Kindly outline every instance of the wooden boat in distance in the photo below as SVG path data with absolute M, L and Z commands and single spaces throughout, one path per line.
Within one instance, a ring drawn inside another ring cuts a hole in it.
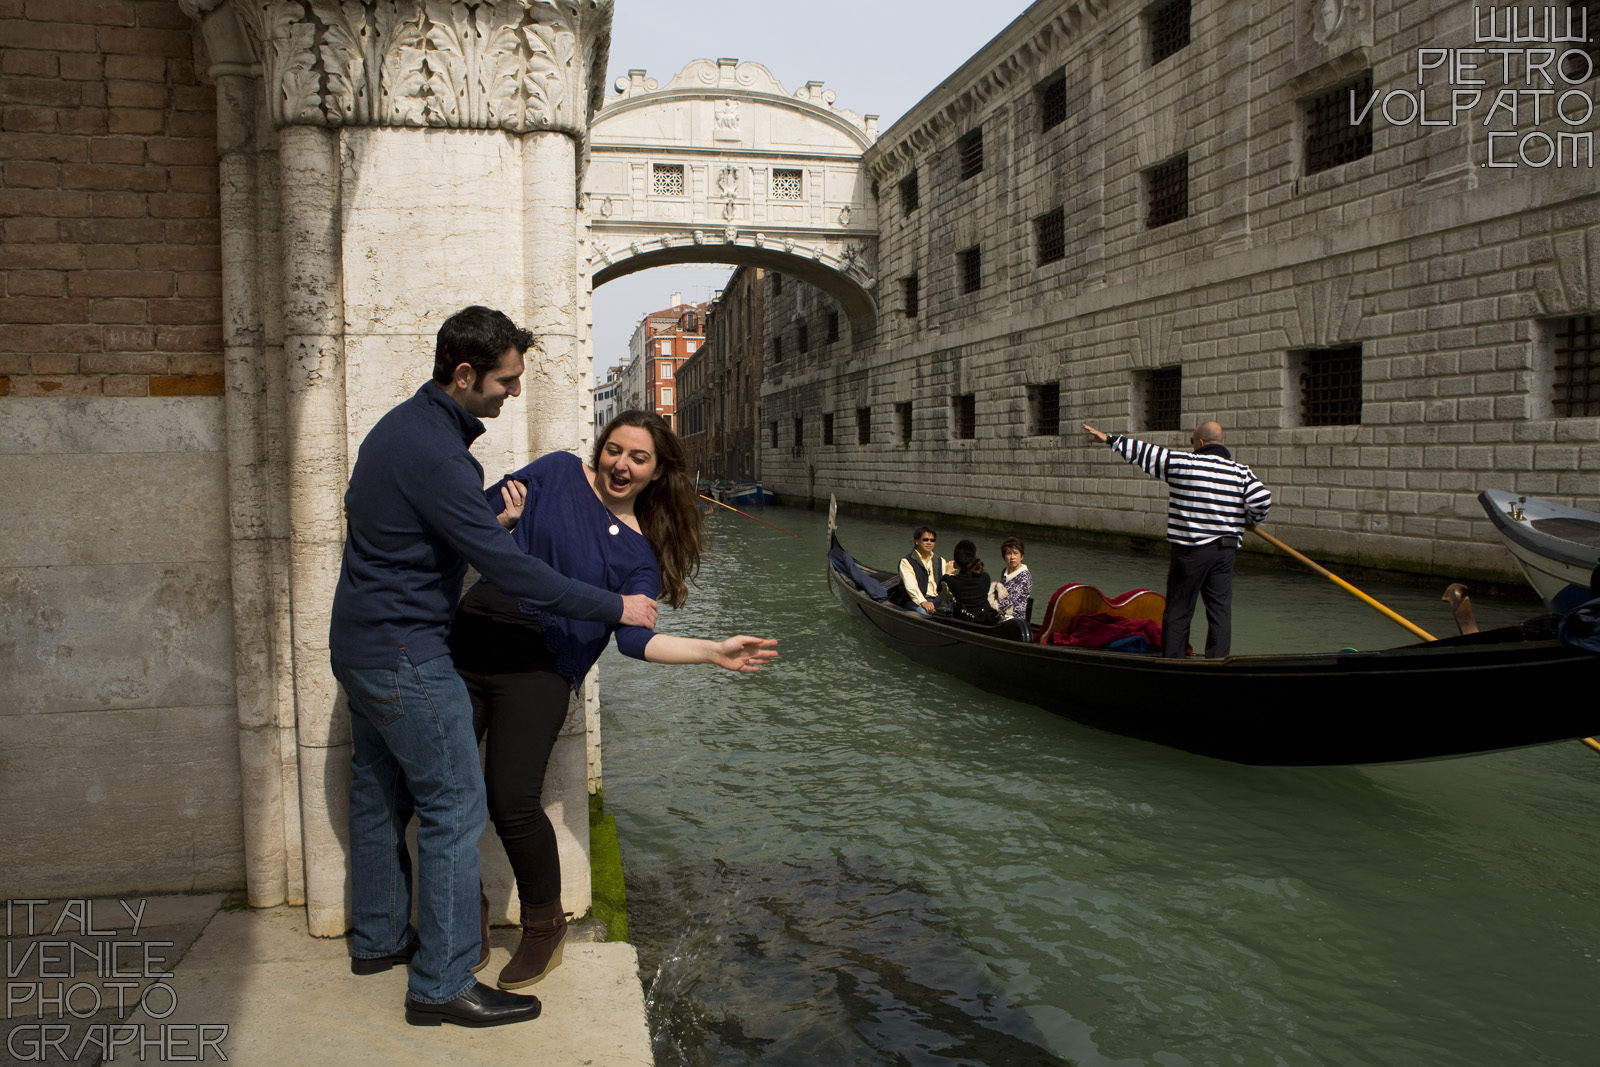
M 898 573 L 867 568 L 849 557 L 832 531 L 827 580 L 837 600 L 878 640 L 927 668 L 949 673 L 991 693 L 1038 705 L 1092 727 L 1244 765 L 1343 765 L 1443 758 L 1581 738 L 1600 731 L 1600 658 L 1556 641 L 1550 620 L 1380 651 L 1246 656 L 1212 659 L 1165 660 L 1156 655 L 1042 644 L 1023 640 L 1014 621 L 988 627 L 930 616 L 874 599 L 867 588 L 898 582 Z
M 1600 562 L 1600 514 L 1498 490 L 1485 490 L 1478 495 L 1480 503 L 1531 585 L 1551 612 L 1566 613 L 1592 598 L 1589 589 L 1592 575 Z

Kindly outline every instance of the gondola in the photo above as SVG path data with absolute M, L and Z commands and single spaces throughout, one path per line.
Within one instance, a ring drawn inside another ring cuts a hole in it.
M 1218 759 L 1253 765 L 1300 766 L 1366 764 L 1446 758 L 1581 738 L 1600 731 L 1600 657 L 1556 641 L 1552 620 L 1383 650 L 1168 660 L 1149 654 L 1051 645 L 1023 639 L 1015 621 L 988 627 L 927 615 L 875 599 L 866 589 L 896 583 L 899 574 L 863 566 L 843 551 L 831 508 L 828 583 L 837 600 L 877 639 L 921 665 L 954 675 L 990 693 L 1031 703 L 1092 727 Z
M 1567 612 L 1593 597 L 1588 588 L 1600 559 L 1600 514 L 1498 490 L 1484 490 L 1478 500 L 1534 590 L 1544 601 L 1548 611 Z

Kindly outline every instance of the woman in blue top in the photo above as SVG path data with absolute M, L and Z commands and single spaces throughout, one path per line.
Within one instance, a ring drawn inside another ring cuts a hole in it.
M 623 654 L 657 663 L 711 663 L 733 671 L 754 672 L 776 655 L 774 640 L 741 635 L 717 641 L 660 634 L 642 627 L 575 620 L 520 606 L 518 600 L 481 579 L 460 601 L 451 634 L 452 657 L 471 695 L 479 738 L 487 732 L 486 781 L 490 814 L 511 862 L 521 902 L 522 941 L 497 981 L 506 990 L 533 984 L 558 963 L 566 922 L 560 899 L 561 878 L 555 835 L 541 802 L 545 768 L 568 709 L 568 700 L 614 634 Z M 588 466 L 571 453 L 553 452 L 511 474 L 485 492 L 519 545 L 567 576 L 624 594 L 641 593 L 680 607 L 698 567 L 702 518 L 680 444 L 665 420 L 651 413 L 631 410 L 614 418 L 601 435 Z

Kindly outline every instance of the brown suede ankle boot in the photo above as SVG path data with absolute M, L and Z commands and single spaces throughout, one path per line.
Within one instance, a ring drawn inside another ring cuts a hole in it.
M 522 938 L 510 962 L 500 972 L 497 984 L 503 990 L 517 989 L 537 982 L 560 963 L 562 943 L 567 929 L 567 921 L 560 900 L 537 905 L 521 905 Z
M 482 883 L 480 881 L 480 932 L 481 940 L 480 954 L 476 964 L 469 969 L 473 974 L 482 970 L 489 962 L 490 946 L 489 905 Z

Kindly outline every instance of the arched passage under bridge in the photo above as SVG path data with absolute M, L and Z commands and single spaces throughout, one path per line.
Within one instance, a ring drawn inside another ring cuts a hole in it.
M 832 107 L 833 94 L 814 81 L 790 95 L 759 63 L 693 60 L 663 88 L 636 69 L 617 81 L 619 96 L 609 99 L 590 125 L 590 160 L 583 182 L 584 213 L 588 229 L 584 259 L 591 287 L 651 267 L 698 263 L 746 264 L 794 276 L 825 292 L 838 303 L 857 346 L 875 336 L 878 310 L 876 293 L 877 207 L 860 156 L 876 137 L 876 118 Z

